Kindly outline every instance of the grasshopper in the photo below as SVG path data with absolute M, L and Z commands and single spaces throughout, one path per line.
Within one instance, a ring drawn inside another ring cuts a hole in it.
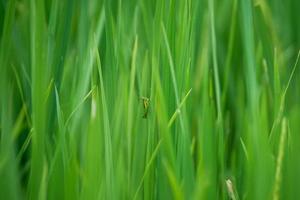
M 148 115 L 149 111 L 150 101 L 150 99 L 146 97 L 141 97 L 141 98 L 143 105 L 144 111 L 143 118 L 145 118 L 146 119 Z

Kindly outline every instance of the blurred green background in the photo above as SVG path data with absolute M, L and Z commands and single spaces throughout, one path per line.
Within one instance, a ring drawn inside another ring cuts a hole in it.
M 300 71 L 298 62 L 300 45 L 300 0 L 67 0 L 0 0 L 0 191 L 0 199 L 192 199 L 296 199 L 300 197 L 298 182 L 300 177 Z

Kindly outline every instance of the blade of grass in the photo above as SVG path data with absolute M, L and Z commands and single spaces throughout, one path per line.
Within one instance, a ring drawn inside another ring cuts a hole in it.
M 113 164 L 112 149 L 111 132 L 108 114 L 108 110 L 107 106 L 103 80 L 100 57 L 98 50 L 97 51 L 96 58 L 96 62 L 98 70 L 100 81 L 100 94 L 102 105 L 103 112 L 103 116 L 104 122 L 103 120 L 104 127 L 104 131 L 103 129 L 104 134 L 105 148 L 105 157 L 106 183 L 106 198 L 108 199 L 112 198 L 113 199 L 115 195 L 113 192 L 114 178 L 113 174 L 114 166 Z
M 276 200 L 280 199 L 280 187 L 282 180 L 282 171 L 284 152 L 285 152 L 287 129 L 287 119 L 285 118 L 283 118 L 282 123 L 280 139 L 279 147 L 278 152 L 276 163 L 276 168 L 275 179 L 273 196 L 273 200 Z

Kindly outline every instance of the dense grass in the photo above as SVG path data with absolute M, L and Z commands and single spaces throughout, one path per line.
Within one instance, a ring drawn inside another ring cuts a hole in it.
M 300 197 L 299 183 L 300 177 L 300 81 L 299 57 L 300 39 L 299 0 L 77 0 L 0 0 L 0 101 L 1 105 L 0 172 L 0 199 L 163 199 L 263 199 L 296 199 Z

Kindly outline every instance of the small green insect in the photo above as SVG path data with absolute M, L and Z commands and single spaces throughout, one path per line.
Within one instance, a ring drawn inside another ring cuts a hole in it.
M 150 99 L 146 97 L 141 97 L 142 102 L 144 110 L 143 118 L 145 118 L 145 120 L 148 116 L 150 103 Z

